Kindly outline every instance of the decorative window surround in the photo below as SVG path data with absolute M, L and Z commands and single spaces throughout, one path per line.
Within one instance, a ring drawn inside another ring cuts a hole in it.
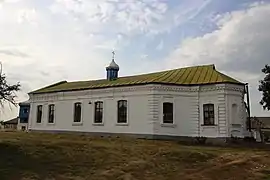
M 97 101 L 95 102 L 94 103 L 94 110 L 93 117 L 94 115 L 94 120 L 93 124 L 103 124 L 104 122 L 104 105 L 103 101 Z
M 77 102 L 73 103 L 73 119 L 72 124 L 75 125 L 80 125 L 82 124 L 83 112 L 83 103 L 81 102 Z M 79 119 L 81 121 L 76 121 Z M 80 112 L 75 112 L 78 111 Z M 78 109 L 79 108 L 81 109 Z M 78 116 L 80 117 L 77 117 Z
M 212 103 L 206 103 L 208 104 L 203 104 L 203 125 L 206 126 L 214 126 L 216 121 L 215 119 L 217 118 L 215 114 L 215 105 Z
M 43 105 L 37 105 L 36 114 L 36 122 L 37 124 L 41 124 L 42 123 L 43 113 Z
M 48 107 L 48 119 L 47 123 L 51 125 L 55 124 L 55 104 L 49 104 Z
M 162 111 L 163 115 L 162 124 L 174 124 L 174 118 L 175 120 L 174 116 L 175 112 L 174 111 L 174 103 L 170 102 L 166 102 L 168 101 L 164 102 L 163 101 L 162 107 Z

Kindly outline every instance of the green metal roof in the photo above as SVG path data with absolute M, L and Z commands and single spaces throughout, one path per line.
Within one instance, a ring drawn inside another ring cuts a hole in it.
M 151 73 L 132 76 L 119 77 L 115 80 L 110 81 L 106 79 L 97 80 L 83 81 L 72 82 L 62 81 L 57 83 L 37 90 L 30 93 L 36 94 L 39 93 L 45 93 L 67 91 L 82 90 L 89 89 L 106 88 L 122 86 L 126 86 L 148 84 L 159 84 L 182 85 L 186 86 L 199 85 L 213 84 L 220 83 L 228 83 L 239 84 L 243 85 L 244 84 L 216 70 L 214 65 L 204 65 L 200 66 L 197 66 L 181 68 L 158 72 Z

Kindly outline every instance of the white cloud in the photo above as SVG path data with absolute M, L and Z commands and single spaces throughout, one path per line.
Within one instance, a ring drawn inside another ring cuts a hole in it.
M 169 1 L 149 0 L 101 0 L 97 1 L 81 0 L 55 0 L 55 2 L 50 8 L 53 14 L 66 15 L 75 21 L 83 21 L 85 28 L 90 29 L 91 33 L 103 32 L 104 33 L 115 34 L 120 33 L 130 37 L 141 34 L 149 36 L 165 33 L 169 33 L 174 28 L 189 21 L 193 20 L 204 10 L 205 10 L 212 0 L 199 0 L 193 1 L 187 0 L 179 1 L 179 5 L 168 7 Z M 198 21 L 193 23 L 199 23 Z
M 53 13 L 68 15 L 72 16 L 75 20 L 82 19 L 86 21 L 87 23 L 95 25 L 95 28 L 91 31 L 100 30 L 100 27 L 108 27 L 107 31 L 126 34 L 128 35 L 150 31 L 153 28 L 162 20 L 164 20 L 165 15 L 167 11 L 167 4 L 156 0 L 141 0 L 119 1 L 104 0 L 94 1 L 82 0 L 78 1 L 74 0 L 56 0 L 54 4 L 50 8 Z
M 22 0 L 3 0 L 3 2 L 12 3 L 16 3 Z
M 200 37 L 186 39 L 174 50 L 170 54 L 167 61 L 166 60 L 167 67 L 177 67 L 202 64 L 216 64 L 217 68 L 245 82 L 250 82 L 252 91 L 251 97 L 252 95 L 253 114 L 260 115 L 267 114 L 266 112 L 262 112 L 261 108 L 258 104 L 260 97 L 258 90 L 257 92 L 258 81 L 261 77 L 261 68 L 263 68 L 265 64 L 269 62 L 270 53 L 269 49 L 270 45 L 270 23 L 269 19 L 270 15 L 270 4 L 260 4 L 253 5 L 247 10 L 236 11 L 219 17 L 218 20 L 219 29 L 213 32 L 204 35 Z
M 164 46 L 164 44 L 163 40 L 161 41 L 160 42 L 156 48 L 158 50 L 162 50 Z
M 121 66 L 121 75 L 129 73 L 142 73 L 161 69 L 159 64 L 149 59 L 152 52 L 148 52 L 147 55 L 133 54 L 129 56 L 130 51 L 136 53 L 136 46 L 129 49 L 123 49 L 131 42 L 136 41 L 137 35 L 142 35 L 146 38 L 164 32 L 169 32 L 173 28 L 185 22 L 185 19 L 192 18 L 199 15 L 210 1 L 199 0 L 193 1 L 185 0 L 181 5 L 169 9 L 167 1 L 151 0 L 68 0 L 54 0 L 52 5 L 48 8 L 49 1 L 42 1 L 48 4 L 39 7 L 35 1 L 5 0 L 0 10 L 0 27 L 5 27 L 0 29 L 0 59 L 4 66 L 4 70 L 10 83 L 21 82 L 23 90 L 19 95 L 19 100 L 27 100 L 26 93 L 33 90 L 60 80 L 85 80 L 105 77 L 105 68 L 111 58 L 111 49 L 116 49 L 119 59 L 115 59 Z M 230 47 L 242 46 L 245 39 L 237 36 L 243 32 L 235 20 L 247 15 L 245 11 L 228 15 L 226 20 L 221 21 L 219 16 L 220 30 L 196 39 L 187 40 L 174 52 L 170 56 L 169 66 L 175 64 L 180 65 L 193 63 L 210 62 L 220 59 L 218 66 L 228 70 L 228 59 L 238 59 L 237 53 L 233 53 Z M 251 26 L 247 20 L 240 20 L 241 27 L 260 32 L 259 37 L 254 43 L 262 41 L 266 32 Z M 130 61 L 139 56 L 139 60 L 136 59 L 136 63 L 140 64 L 140 68 L 130 70 Z M 16 115 L 15 111 L 11 112 L 7 111 L 5 116 L 0 119 L 6 119 Z M 265 18 L 261 11 L 254 13 L 255 18 Z M 257 78 L 257 74 L 253 73 L 249 76 L 252 81 Z M 262 46 L 254 51 L 261 53 L 266 46 Z M 255 45 L 247 38 L 251 49 Z M 255 4 L 254 9 L 264 8 Z M 162 41 L 156 49 L 162 49 Z M 188 60 L 178 63 L 179 58 Z M 244 71 L 236 76 L 243 77 Z M 146 46 L 143 40 L 140 46 Z M 266 21 L 264 28 L 269 28 Z M 255 26 L 259 26 L 256 21 L 254 18 Z M 227 39 L 236 39 L 237 43 L 233 41 Z M 216 53 L 210 50 L 216 48 Z M 233 28 L 239 29 L 234 33 Z M 247 52 L 241 47 L 240 51 Z M 245 53 L 243 59 L 247 61 Z M 262 55 L 257 59 L 263 59 Z M 252 58 L 258 57 L 254 54 Z M 231 26 L 229 22 L 234 22 Z M 120 63 L 120 58 L 124 57 Z
M 0 60 L 3 64 L 4 72 L 7 76 L 9 83 L 15 83 L 20 81 L 22 85 L 22 92 L 18 93 L 19 97 L 18 100 L 22 101 L 27 99 L 26 93 L 38 88 L 63 80 L 83 80 L 99 78 L 104 78 L 105 71 L 104 67 L 108 64 L 111 58 L 111 51 L 113 48 L 118 49 L 127 42 L 121 34 L 116 34 L 116 38 L 100 34 L 92 33 L 82 28 L 86 25 L 81 21 L 70 21 L 69 16 L 59 16 L 55 14 L 48 13 L 48 11 L 35 9 L 33 4 L 29 3 L 5 3 L 0 10 L 0 27 L 5 27 L 0 29 Z M 14 109 L 4 108 L 5 114 L 1 113 L 0 120 L 12 118 L 17 115 L 17 110 Z M 107 53 L 103 53 L 105 48 Z
M 144 60 L 148 58 L 149 55 L 148 54 L 144 54 L 139 57 Z
M 8 55 L 12 56 L 23 57 L 21 58 L 25 57 L 28 57 L 28 55 L 23 52 L 20 52 L 19 50 L 7 48 L 8 49 L 0 49 L 0 54 Z
M 18 14 L 18 22 L 21 23 L 27 22 L 28 23 L 36 23 L 37 19 L 37 17 L 36 10 L 34 9 L 23 9 L 19 11 Z

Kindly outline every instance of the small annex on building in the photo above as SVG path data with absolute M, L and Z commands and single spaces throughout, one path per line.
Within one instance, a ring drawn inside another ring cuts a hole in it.
M 17 130 L 18 118 L 19 117 L 15 117 L 15 118 L 5 121 L 0 121 L 0 132 L 1 130 L 6 131 L 13 131 Z
M 119 68 L 114 59 L 107 68 L 107 79 L 73 82 L 63 81 L 37 90 L 29 93 L 30 110 L 28 128 L 31 131 L 40 131 L 61 132 L 65 131 L 97 133 L 104 134 L 129 134 L 139 136 L 152 138 L 167 137 L 195 137 L 202 136 L 214 138 L 224 138 L 233 136 L 244 137 L 248 132 L 246 123 L 247 113 L 244 100 L 245 92 L 245 84 L 234 79 L 218 71 L 214 65 L 205 65 L 181 68 L 152 73 L 121 77 L 118 77 Z
M 19 117 L 17 128 L 17 130 L 26 131 L 28 130 L 29 115 L 30 111 L 30 101 L 26 101 L 19 103 L 19 114 L 18 119 Z

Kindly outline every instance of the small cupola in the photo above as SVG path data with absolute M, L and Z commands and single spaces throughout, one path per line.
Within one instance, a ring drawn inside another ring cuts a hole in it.
M 114 51 L 112 52 L 113 56 L 112 60 L 109 66 L 107 68 L 106 66 L 107 76 L 107 80 L 114 80 L 118 78 L 118 75 L 119 67 L 115 62 L 115 53 Z

